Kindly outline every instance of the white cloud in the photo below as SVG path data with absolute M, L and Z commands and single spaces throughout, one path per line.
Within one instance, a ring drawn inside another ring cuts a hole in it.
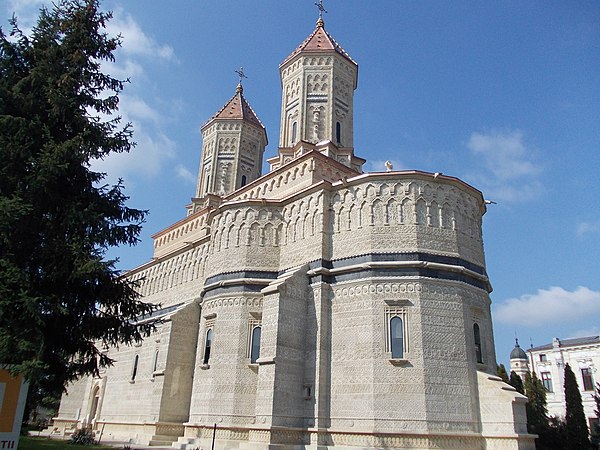
M 482 157 L 485 165 L 498 179 L 505 180 L 517 178 L 530 175 L 535 175 L 539 173 L 541 169 L 526 159 L 530 157 L 529 151 L 523 143 L 523 133 L 517 130 L 505 133 L 497 132 L 492 132 L 488 134 L 477 133 L 473 133 L 468 141 L 467 146 L 474 154 Z
M 577 225 L 576 233 L 578 237 L 582 237 L 587 234 L 597 233 L 600 232 L 600 220 L 594 222 L 582 222 Z
M 548 289 L 541 289 L 535 294 L 525 294 L 518 298 L 511 298 L 496 306 L 494 314 L 495 319 L 502 323 L 526 326 L 540 326 L 550 324 L 566 323 L 570 321 L 580 320 L 600 315 L 600 291 L 594 291 L 581 286 L 571 292 L 559 287 L 552 287 Z
M 163 119 L 159 113 L 154 109 L 142 98 L 121 93 L 119 101 L 119 111 L 131 121 L 143 121 L 141 122 L 149 121 L 155 124 L 162 124 Z
M 132 174 L 138 174 L 148 178 L 158 175 L 161 171 L 165 163 L 175 157 L 175 143 L 163 133 L 156 133 L 152 136 L 146 133 L 141 124 L 134 122 L 134 139 L 137 144 L 129 153 L 114 153 L 102 160 L 97 160 L 92 163 L 92 170 L 100 172 L 104 172 L 108 174 L 107 182 L 113 183 L 119 178 L 123 178 L 128 186 L 132 185 L 131 178 Z
M 114 78 L 121 80 L 135 79 L 138 83 L 144 72 L 143 66 L 138 62 L 128 59 L 118 62 L 104 61 L 101 62 L 101 70 Z
M 113 36 L 122 35 L 122 51 L 128 55 L 156 57 L 165 60 L 172 60 L 175 56 L 172 46 L 159 44 L 144 32 L 135 20 L 129 14 L 125 14 L 121 9 L 114 12 L 113 19 L 107 23 L 107 32 Z
M 537 180 L 533 180 L 519 185 L 511 185 L 507 183 L 495 185 L 484 190 L 487 198 L 489 198 L 495 201 L 516 203 L 517 202 L 531 201 L 539 197 L 544 190 L 542 183 Z
M 17 17 L 24 16 L 31 18 L 36 15 L 42 5 L 49 3 L 43 0 L 10 0 L 7 4 L 7 10 L 10 14 L 15 13 Z
M 38 18 L 40 9 L 44 6 L 50 10 L 52 6 L 52 3 L 46 0 L 12 0 L 6 3 L 5 10 L 7 14 L 0 24 L 5 33 L 11 30 L 7 19 L 14 14 L 16 16 L 18 25 L 25 35 L 30 35 L 32 31 L 33 27 L 36 23 Z
M 151 72 L 151 66 L 159 61 L 174 62 L 176 58 L 172 47 L 158 42 L 141 28 L 136 20 L 121 7 L 113 11 L 113 18 L 107 22 L 107 33 L 111 36 L 122 35 L 122 47 L 116 51 L 116 62 L 101 61 L 101 70 L 118 79 L 131 78 L 133 82 L 125 87 L 125 91 L 119 94 L 119 109 L 117 113 L 122 117 L 122 124 L 132 122 L 134 132 L 133 139 L 137 144 L 130 153 L 112 154 L 105 159 L 92 162 L 92 170 L 106 172 L 108 176 L 105 182 L 115 183 L 118 178 L 123 178 L 131 187 L 137 175 L 147 178 L 159 175 L 165 166 L 176 162 L 176 145 L 166 134 L 164 125 L 173 119 L 162 114 L 163 108 L 155 108 L 151 105 L 162 100 L 157 96 L 152 96 L 148 87 L 148 78 L 144 75 Z M 32 26 L 38 18 L 40 6 L 52 7 L 50 0 L 9 0 L 6 8 L 11 16 L 13 12 L 17 15 L 21 28 L 28 34 L 31 30 L 26 26 Z M 102 120 L 111 119 L 100 114 Z M 183 178 L 188 176 L 177 170 Z
M 191 184 L 195 184 L 197 180 L 196 176 L 189 170 L 184 166 L 182 164 L 178 164 L 175 168 L 175 171 L 178 177 L 187 182 Z
M 542 171 L 541 167 L 535 164 L 532 159 L 533 150 L 525 145 L 523 132 L 519 130 L 513 130 L 505 132 L 493 131 L 487 133 L 476 132 L 472 133 L 466 145 L 475 157 L 479 159 L 483 168 L 476 175 L 472 175 L 478 185 L 482 187 L 486 196 L 494 200 L 510 202 L 527 201 L 537 198 L 543 191 L 543 186 L 537 177 Z
M 593 327 L 577 330 L 575 332 L 569 333 L 571 334 L 565 338 L 569 339 L 567 338 L 573 338 L 586 337 L 600 335 L 600 327 L 596 326 L 591 326 Z

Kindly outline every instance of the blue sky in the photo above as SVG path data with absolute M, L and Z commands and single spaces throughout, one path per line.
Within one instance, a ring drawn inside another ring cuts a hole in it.
M 494 290 L 491 295 L 498 362 L 507 362 L 516 332 L 523 346 L 545 344 L 553 338 L 600 334 L 600 189 L 598 185 L 600 162 L 600 3 L 596 1 L 456 1 L 326 0 L 325 27 L 359 64 L 359 85 L 355 95 L 355 154 L 367 158 L 366 171 L 383 171 L 383 161 L 390 158 L 397 169 L 417 169 L 457 176 L 483 191 L 486 198 L 496 201 L 484 216 L 484 236 L 488 271 Z M 317 13 L 313 0 L 128 1 L 108 0 L 103 5 L 115 13 L 109 31 L 123 34 L 123 47 L 118 51 L 116 63 L 104 67 L 115 76 L 132 78 L 121 100 L 121 114 L 134 124 L 137 146 L 134 152 L 97 163 L 95 168 L 109 172 L 110 179 L 124 178 L 131 206 L 151 210 L 139 246 L 115 250 L 122 268 L 133 268 L 152 257 L 151 235 L 185 216 L 185 206 L 193 194 L 200 157 L 200 126 L 233 95 L 238 78 L 234 71 L 242 65 L 248 77 L 244 82 L 246 97 L 267 129 L 270 143 L 264 157 L 275 155 L 278 141 L 280 104 L 279 64 L 314 29 Z M 2 0 L 3 28 L 14 11 L 25 28 L 31 26 L 41 2 L 34 0 Z

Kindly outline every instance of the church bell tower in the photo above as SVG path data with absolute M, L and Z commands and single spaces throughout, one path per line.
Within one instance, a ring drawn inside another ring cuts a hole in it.
M 244 76 L 240 69 L 240 81 L 233 96 L 201 129 L 203 142 L 200 168 L 196 192 L 196 199 L 201 199 L 210 194 L 224 196 L 260 177 L 262 172 L 262 160 L 265 149 L 268 142 L 265 128 L 243 95 L 243 89 L 241 80 Z
M 282 88 L 281 120 L 279 146 L 279 156 L 268 160 L 273 170 L 307 150 L 310 146 L 303 146 L 304 143 L 323 148 L 322 143 L 329 143 L 324 153 L 361 173 L 364 160 L 354 156 L 353 141 L 353 95 L 357 85 L 358 65 L 325 29 L 325 25 L 322 15 L 317 21 L 315 30 L 280 64 L 280 73 Z

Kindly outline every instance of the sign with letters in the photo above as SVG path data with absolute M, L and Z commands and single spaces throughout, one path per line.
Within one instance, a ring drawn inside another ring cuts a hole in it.
M 20 375 L 15 377 L 11 375 L 10 371 L 0 366 L 0 449 L 17 449 L 23 413 L 25 406 L 27 391 L 27 384 Z

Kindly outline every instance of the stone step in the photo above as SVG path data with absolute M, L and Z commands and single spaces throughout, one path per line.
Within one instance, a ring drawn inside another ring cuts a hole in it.
M 198 449 L 203 450 L 197 442 L 199 441 L 195 438 L 183 437 L 179 437 L 178 442 L 173 442 L 172 447 L 179 450 L 194 450 Z
M 149 443 L 149 446 L 151 446 L 170 447 L 178 438 L 178 436 L 162 435 L 153 435 Z

